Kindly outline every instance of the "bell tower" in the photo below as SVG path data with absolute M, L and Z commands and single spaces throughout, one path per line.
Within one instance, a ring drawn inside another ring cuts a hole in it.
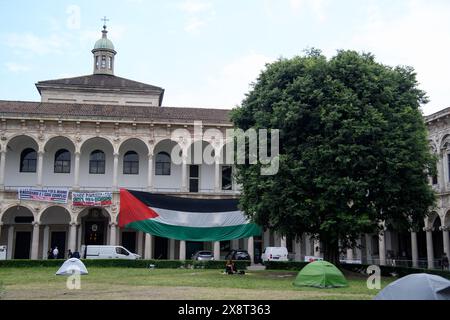
M 107 32 L 106 21 L 109 20 L 105 17 L 102 19 L 104 22 L 102 33 L 102 39 L 97 40 L 92 51 L 94 60 L 94 74 L 99 74 L 114 75 L 114 62 L 115 56 L 117 52 L 114 50 L 114 46 L 112 42 L 107 37 L 108 30 Z

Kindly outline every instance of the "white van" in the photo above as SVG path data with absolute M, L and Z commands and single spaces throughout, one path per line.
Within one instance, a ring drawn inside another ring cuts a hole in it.
M 83 254 L 83 258 L 88 259 L 127 259 L 131 260 L 140 259 L 140 256 L 131 252 L 125 248 L 121 246 L 112 246 L 104 245 L 100 246 L 96 245 L 89 245 L 87 246 L 83 246 L 82 249 Z
M 288 251 L 286 247 L 266 247 L 261 257 L 263 262 L 268 261 L 288 261 Z

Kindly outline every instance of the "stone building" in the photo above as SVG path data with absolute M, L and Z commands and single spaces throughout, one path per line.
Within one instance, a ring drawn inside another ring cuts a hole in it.
M 0 245 L 7 245 L 7 259 L 19 258 L 46 259 L 49 248 L 59 246 L 61 259 L 69 250 L 77 251 L 85 244 L 120 244 L 146 258 L 173 259 L 189 258 L 196 250 L 206 249 L 214 251 L 216 258 L 223 257 L 230 248 L 248 249 L 251 255 L 257 259 L 265 246 L 286 246 L 294 260 L 303 260 L 305 256 L 320 256 L 320 244 L 306 236 L 297 241 L 267 231 L 260 237 L 212 243 L 199 243 L 156 237 L 140 232 L 118 228 L 119 189 L 124 188 L 185 197 L 214 198 L 237 198 L 240 190 L 233 177 L 233 166 L 221 163 L 218 156 L 214 163 L 188 164 L 185 160 L 196 145 L 202 149 L 212 148 L 215 155 L 224 155 L 226 142 L 225 131 L 232 128 L 229 116 L 229 110 L 163 107 L 164 89 L 154 86 L 115 76 L 116 51 L 104 25 L 101 38 L 96 42 L 93 51 L 93 74 L 84 76 L 38 82 L 36 86 L 41 96 L 41 102 L 0 101 Z M 382 235 L 362 235 L 359 247 L 348 251 L 346 259 L 372 263 L 422 265 L 435 266 L 443 251 L 449 252 L 450 162 L 450 108 L 425 118 L 429 128 L 431 149 L 439 155 L 439 176 L 429 180 L 439 194 L 439 206 L 424 223 L 424 230 L 416 233 L 401 234 L 389 229 Z M 66 189 L 70 192 L 112 192 L 112 205 L 75 207 L 70 196 L 65 204 L 18 199 L 18 188 L 37 188 Z M 183 142 L 183 162 L 177 165 L 170 160 L 171 149 L 177 142 L 170 139 L 176 129 L 187 129 L 191 134 L 191 143 Z M 222 134 L 205 136 L 196 134 L 194 123 L 200 121 L 202 130 L 213 129 Z

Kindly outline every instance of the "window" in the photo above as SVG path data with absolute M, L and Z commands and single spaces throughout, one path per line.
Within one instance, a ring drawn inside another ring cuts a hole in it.
M 110 57 L 108 57 L 108 68 L 111 69 L 112 69 L 112 58 Z
M 95 62 L 96 66 L 96 69 L 99 69 L 99 56 L 96 56 L 96 60 L 95 58 L 96 64 Z
M 20 161 L 20 172 L 36 172 L 37 160 L 37 153 L 34 149 L 30 148 L 26 148 L 28 149 L 23 150 L 21 154 Z
M 156 155 L 156 158 L 155 175 L 170 175 L 171 173 L 171 159 L 169 154 L 165 152 L 161 152 Z
M 129 151 L 125 153 L 123 163 L 123 174 L 133 174 L 137 175 L 139 172 L 139 158 L 138 154 L 134 151 Z
M 432 183 L 433 185 L 437 185 L 438 183 L 438 177 L 435 173 L 432 177 Z
M 54 168 L 54 173 L 70 173 L 71 161 L 71 155 L 69 151 L 65 149 L 60 149 L 55 153 Z
M 116 247 L 116 253 L 119 254 L 127 256 L 129 255 L 129 252 L 123 248 L 121 247 Z
M 102 56 L 101 65 L 102 68 L 106 68 L 106 56 Z
M 95 150 L 90 154 L 89 169 L 89 173 L 92 174 L 105 174 L 105 156 L 104 152 L 99 150 Z
M 189 192 L 198 192 L 199 190 L 199 165 L 190 165 L 189 168 Z
M 232 190 L 232 167 L 230 166 L 222 166 L 222 190 Z

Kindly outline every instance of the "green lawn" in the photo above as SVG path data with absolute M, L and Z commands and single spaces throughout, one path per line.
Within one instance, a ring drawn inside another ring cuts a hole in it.
M 292 284 L 297 272 L 283 271 L 249 271 L 244 275 L 225 275 L 219 270 L 189 269 L 148 269 L 126 268 L 107 268 L 93 267 L 89 268 L 89 275 L 81 276 L 81 290 L 69 290 L 66 286 L 67 277 L 54 275 L 57 268 L 46 267 L 42 268 L 0 268 L 0 299 L 150 299 L 154 300 L 159 299 L 370 299 L 379 291 L 366 289 L 366 278 L 357 274 L 346 275 L 350 286 L 346 288 L 322 289 L 312 288 L 296 288 Z M 382 288 L 393 279 L 383 278 Z

